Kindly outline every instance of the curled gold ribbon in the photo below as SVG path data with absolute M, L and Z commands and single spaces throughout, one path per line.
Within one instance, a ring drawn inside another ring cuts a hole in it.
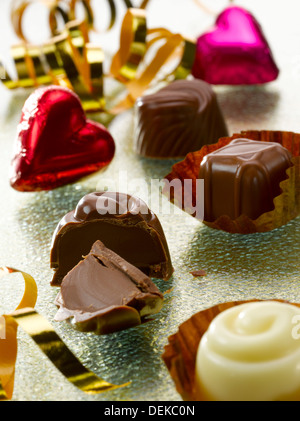
M 0 339 L 0 399 L 11 399 L 12 397 L 14 386 L 15 366 L 17 355 L 17 324 L 13 318 L 8 315 L 3 315 L 1 320 L 5 322 L 1 329 L 4 329 L 4 338 Z M 0 267 L 0 278 L 12 273 L 20 272 L 24 278 L 25 286 L 25 290 L 21 301 L 15 310 L 17 311 L 26 307 L 34 307 L 37 299 L 37 287 L 35 281 L 29 274 L 12 268 L 4 267 Z
M 140 8 L 129 8 L 125 14 L 120 33 L 120 47 L 117 53 L 113 56 L 108 76 L 114 78 L 123 84 L 128 92 L 114 107 L 107 108 L 103 89 L 104 81 L 103 66 L 104 56 L 101 48 L 89 42 L 89 31 L 93 22 L 93 11 L 90 4 L 90 0 L 79 0 L 85 5 L 87 17 L 84 21 L 72 20 L 67 22 L 63 31 L 41 46 L 31 45 L 25 42 L 12 48 L 12 53 L 17 73 L 17 81 L 12 80 L 0 61 L 0 71 L 4 76 L 3 82 L 7 88 L 12 89 L 19 87 L 36 87 L 41 85 L 54 84 L 68 87 L 77 93 L 86 112 L 101 111 L 114 116 L 132 107 L 138 97 L 142 95 L 158 77 L 163 67 L 176 59 L 177 65 L 164 76 L 163 80 L 180 79 L 186 78 L 191 71 L 194 60 L 196 46 L 195 41 L 184 37 L 180 34 L 175 34 L 163 28 L 148 29 L 145 9 L 149 1 L 143 1 Z M 75 8 L 78 0 L 64 0 L 69 4 L 71 18 L 75 18 Z M 59 0 L 49 0 L 52 10 L 57 10 L 60 4 Z M 21 17 L 29 0 L 18 0 L 22 6 L 19 12 Z M 148 52 L 155 50 L 154 58 L 147 62 Z M 115 13 L 114 0 L 109 0 L 113 17 Z M 124 1 L 127 7 L 131 6 L 131 1 Z M 20 16 L 16 21 L 18 29 L 20 25 Z M 37 0 L 45 3 L 48 0 Z
M 18 37 L 25 42 L 29 41 L 27 40 L 23 30 L 23 22 L 24 14 L 30 5 L 37 3 L 37 1 L 27 0 L 13 0 L 11 7 L 11 21 L 15 32 Z M 44 4 L 48 8 L 49 12 L 49 24 L 50 30 L 52 35 L 56 35 L 58 30 L 57 17 L 60 16 L 66 24 L 70 20 L 69 13 L 59 3 L 63 3 L 58 0 L 38 0 L 39 3 Z
M 25 290 L 21 301 L 14 311 L 1 317 L 4 322 L 5 332 L 4 338 L 0 338 L 0 400 L 10 400 L 13 395 L 15 372 L 15 367 L 17 355 L 17 329 L 19 325 L 32 338 L 42 351 L 67 380 L 83 392 L 90 394 L 95 394 L 113 390 L 122 387 L 127 386 L 129 383 L 121 385 L 115 385 L 105 381 L 83 366 L 74 354 L 68 348 L 57 334 L 50 323 L 34 309 L 37 298 L 37 287 L 34 279 L 28 274 L 19 270 L 6 267 L 0 268 L 0 278 L 8 274 L 18 272 L 22 274 L 25 282 Z
M 75 91 L 81 100 L 84 110 L 90 112 L 103 110 L 105 103 L 103 88 L 103 64 L 104 56 L 101 48 L 93 45 L 89 43 L 87 28 L 85 22 L 72 21 L 66 25 L 65 30 L 61 36 L 57 37 L 54 43 L 56 50 L 56 55 L 60 57 L 61 63 L 56 69 L 56 73 L 60 75 L 63 82 L 59 84 L 65 84 Z
M 101 48 L 89 43 L 88 29 L 86 22 L 72 21 L 66 24 L 62 33 L 52 38 L 44 45 L 38 46 L 23 43 L 19 45 L 12 46 L 11 51 L 15 66 L 17 75 L 17 80 L 13 80 L 7 72 L 4 65 L 0 62 L 0 70 L 4 76 L 2 81 L 5 86 L 10 89 L 14 89 L 19 87 L 26 88 L 33 88 L 42 85 L 54 84 L 68 87 L 77 93 L 81 101 L 85 111 L 103 111 L 105 104 L 103 88 L 103 64 L 104 56 Z
M 134 79 L 139 65 L 145 55 L 146 49 L 146 36 L 147 32 L 146 15 L 144 11 L 140 9 L 135 9 L 131 8 L 127 12 L 124 17 L 121 30 L 120 43 L 120 47 L 118 51 L 114 56 L 111 63 L 110 72 L 112 76 L 113 76 L 121 82 L 127 82 Z
M 80 2 L 83 6 L 85 13 L 85 19 L 90 29 L 94 29 L 94 15 L 93 10 L 90 3 L 90 0 L 79 0 Z M 69 21 L 72 21 L 77 19 L 76 14 L 76 5 L 78 2 L 78 0 L 69 0 L 69 16 L 68 14 Z M 108 0 L 111 10 L 111 18 L 110 22 L 109 29 L 114 25 L 115 19 L 115 9 L 114 4 L 112 0 Z
M 133 106 L 137 98 L 142 95 L 156 77 L 164 65 L 171 61 L 171 59 L 178 55 L 181 57 L 179 62 L 175 68 L 164 77 L 167 79 L 172 77 L 175 79 L 186 78 L 190 73 L 194 60 L 196 46 L 195 41 L 186 38 L 179 34 L 175 34 L 163 28 L 147 29 L 146 16 L 144 10 L 131 8 L 127 12 L 124 18 L 120 38 L 120 48 L 113 58 L 111 63 L 110 74 L 116 79 L 125 84 L 128 92 L 127 96 L 118 103 L 115 107 L 110 110 L 110 114 L 117 114 Z M 164 41 L 163 45 L 156 49 L 154 57 L 149 64 L 144 66 L 142 70 L 139 69 L 145 60 L 146 53 L 159 41 Z
M 27 42 L 27 40 L 23 30 L 23 21 L 25 12 L 29 7 L 31 5 L 37 3 L 43 4 L 49 11 L 48 21 L 51 35 L 54 36 L 58 34 L 58 18 L 61 18 L 65 24 L 70 21 L 77 20 L 76 7 L 79 2 L 82 5 L 85 17 L 84 19 L 91 30 L 96 30 L 94 23 L 94 11 L 90 0 L 12 0 L 11 9 L 11 19 L 14 30 L 17 36 L 24 41 Z M 105 30 L 106 31 L 110 30 L 114 25 L 116 21 L 116 9 L 115 0 L 107 0 L 108 5 L 110 12 L 110 20 L 108 26 Z M 139 8 L 145 10 L 150 0 L 142 0 Z M 133 6 L 130 0 L 123 0 L 127 8 L 132 8 Z

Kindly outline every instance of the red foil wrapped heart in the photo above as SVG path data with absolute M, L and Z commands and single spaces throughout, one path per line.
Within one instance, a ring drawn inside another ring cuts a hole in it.
M 25 191 L 50 190 L 75 181 L 108 165 L 111 161 L 115 152 L 115 142 L 108 130 L 102 125 L 86 118 L 79 99 L 71 90 L 63 87 L 49 86 L 49 87 L 37 89 L 26 101 L 23 108 L 20 122 L 18 126 L 14 157 L 11 164 L 10 185 L 17 190 Z
M 192 71 L 193 76 L 209 83 L 217 85 L 224 84 L 228 85 L 255 84 L 261 84 L 269 82 L 277 78 L 279 71 L 273 58 L 271 50 L 263 33 L 261 27 L 254 17 L 246 10 L 237 6 L 233 6 L 226 9 L 219 15 L 213 28 L 199 37 L 197 41 L 196 55 Z

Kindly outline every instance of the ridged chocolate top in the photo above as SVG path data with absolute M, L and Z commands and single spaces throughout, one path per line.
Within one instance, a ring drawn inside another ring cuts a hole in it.
M 202 80 L 179 80 L 171 83 L 154 94 L 143 96 L 136 101 L 135 151 L 142 156 L 156 158 L 183 157 L 188 153 L 200 149 L 203 145 L 217 142 L 219 138 L 228 135 L 227 128 L 215 94 L 210 85 Z

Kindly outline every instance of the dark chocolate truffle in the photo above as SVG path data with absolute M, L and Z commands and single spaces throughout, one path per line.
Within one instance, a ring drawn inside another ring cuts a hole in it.
M 131 264 L 137 267 L 147 275 L 154 278 L 170 279 L 173 269 L 166 239 L 161 225 L 157 217 L 141 199 L 123 193 L 105 192 L 94 192 L 83 197 L 79 202 L 76 209 L 66 214 L 58 224 L 53 236 L 50 258 L 51 268 L 56 269 L 51 283 L 54 287 L 60 285 L 63 278 L 90 250 L 95 241 L 100 240 L 109 248 Z
M 205 156 L 200 165 L 199 178 L 204 180 L 204 220 L 210 222 L 226 214 L 233 220 L 244 214 L 252 219 L 256 219 L 262 214 L 274 209 L 273 199 L 281 193 L 280 182 L 287 178 L 286 170 L 292 165 L 291 161 L 292 155 L 288 150 L 278 143 L 258 141 L 240 138 L 234 140 L 227 145 Z
M 144 318 L 160 311 L 163 303 L 163 295 L 148 276 L 107 248 L 98 240 L 93 245 L 89 254 L 74 267 L 63 279 L 60 291 L 56 298 L 55 303 L 59 308 L 54 320 L 60 321 L 70 319 L 81 331 L 93 331 L 98 334 L 103 334 L 121 330 L 141 324 Z
M 154 158 L 170 158 L 183 157 L 188 153 L 198 150 L 204 145 L 217 142 L 219 138 L 229 134 L 215 94 L 209 83 L 199 80 L 179 80 L 171 83 L 154 94 L 146 95 L 138 99 L 136 103 L 135 144 L 135 150 L 139 155 Z

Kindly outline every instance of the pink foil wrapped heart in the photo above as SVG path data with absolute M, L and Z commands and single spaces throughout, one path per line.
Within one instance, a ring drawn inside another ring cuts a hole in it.
M 200 36 L 197 41 L 197 50 L 192 72 L 195 77 L 204 80 L 209 83 L 217 85 L 223 84 L 230 85 L 253 84 L 261 84 L 269 82 L 277 78 L 279 71 L 273 58 L 271 50 L 265 38 L 260 25 L 250 13 L 242 8 L 236 6 L 232 6 L 224 10 L 217 18 L 214 28 Z
M 49 190 L 73 182 L 106 166 L 111 162 L 115 152 L 115 142 L 106 128 L 99 123 L 86 119 L 79 97 L 67 88 L 52 86 L 38 89 L 27 99 L 22 110 L 21 120 L 18 126 L 14 157 L 11 164 L 10 185 L 18 191 L 26 191 Z

